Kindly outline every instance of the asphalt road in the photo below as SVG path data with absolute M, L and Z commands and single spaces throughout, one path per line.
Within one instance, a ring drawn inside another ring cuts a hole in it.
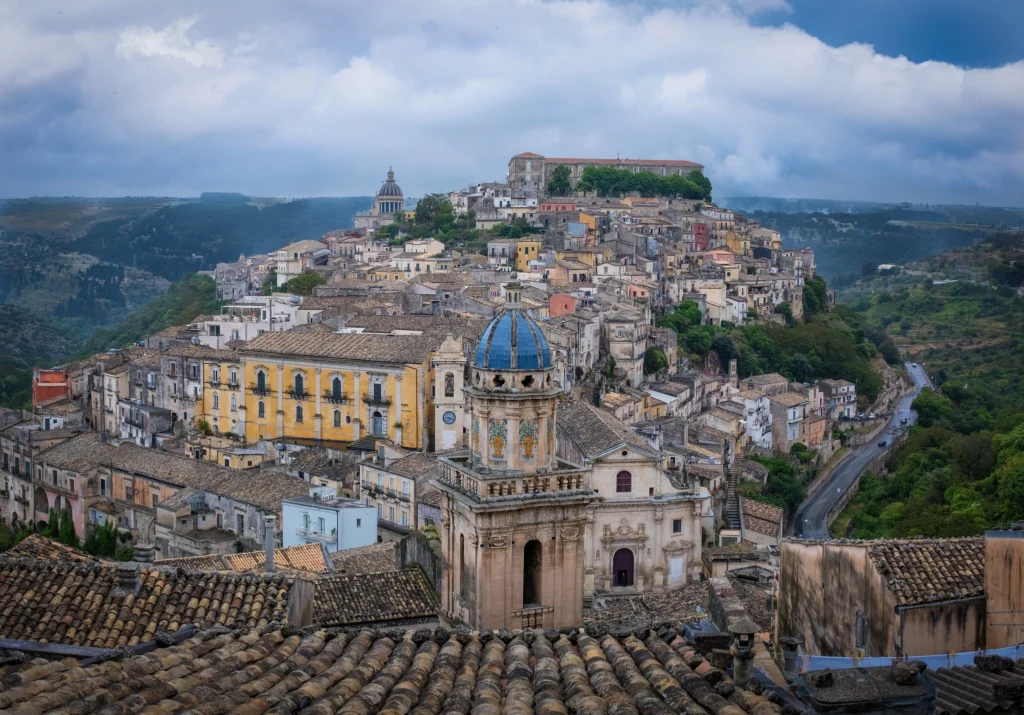
M 817 539 L 830 538 L 826 521 L 829 511 L 873 460 L 887 450 L 895 431 L 899 429 L 903 418 L 908 419 L 908 425 L 917 421 L 917 414 L 909 407 L 922 387 L 931 386 L 928 376 L 922 366 L 908 362 L 904 364 L 915 385 L 914 390 L 902 398 L 885 429 L 875 440 L 856 449 L 841 462 L 815 494 L 801 505 L 794 524 L 795 535 Z M 881 440 L 886 440 L 887 447 L 878 446 Z

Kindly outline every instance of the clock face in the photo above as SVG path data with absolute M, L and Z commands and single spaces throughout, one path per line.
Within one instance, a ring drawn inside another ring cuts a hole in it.
M 450 425 L 454 424 L 456 420 L 456 414 L 451 411 L 446 411 L 442 417 L 444 423 Z

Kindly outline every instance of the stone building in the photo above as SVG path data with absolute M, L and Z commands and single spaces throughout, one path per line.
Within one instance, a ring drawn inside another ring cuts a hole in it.
M 404 210 L 404 197 L 401 189 L 395 181 L 394 172 L 389 168 L 386 181 L 378 191 L 372 207 L 369 212 L 357 213 L 354 219 L 355 229 L 371 233 L 394 222 L 394 214 Z
M 628 170 L 636 173 L 649 172 L 657 176 L 680 175 L 687 175 L 694 171 L 702 172 L 704 167 L 696 162 L 681 160 L 630 159 L 560 158 L 545 157 L 532 152 L 524 152 L 511 157 L 508 166 L 507 181 L 515 195 L 530 195 L 543 197 L 547 195 L 547 187 L 557 166 L 568 166 L 570 173 L 570 184 L 574 186 L 580 179 L 584 170 L 588 167 L 608 166 L 621 170 Z
M 585 537 L 584 598 L 588 600 L 598 593 L 629 594 L 658 593 L 682 586 L 689 580 L 699 578 L 700 566 L 702 500 L 695 496 L 679 472 L 662 469 L 663 456 L 642 438 L 607 412 L 583 402 L 562 404 L 558 411 L 557 457 L 587 467 L 590 487 L 600 498 L 588 506 Z
M 582 538 L 586 527 L 586 508 L 595 498 L 582 469 L 557 459 L 555 452 L 555 426 L 558 391 L 552 383 L 551 351 L 539 327 L 520 307 L 522 287 L 513 282 L 506 288 L 507 308 L 499 313 L 484 332 L 471 369 L 471 384 L 465 388 L 471 428 L 469 453 L 440 457 L 441 475 L 434 483 L 441 492 L 442 552 L 450 567 L 442 576 L 441 603 L 444 612 L 477 628 L 563 627 L 582 621 L 584 553 Z

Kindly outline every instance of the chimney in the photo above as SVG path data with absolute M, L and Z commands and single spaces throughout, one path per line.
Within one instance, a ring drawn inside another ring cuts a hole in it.
M 141 586 L 141 583 L 139 578 L 140 564 L 133 562 L 120 562 L 117 567 L 117 586 L 114 592 L 122 596 L 129 594 L 137 594 Z
M 268 573 L 274 573 L 274 553 L 276 534 L 276 517 L 271 515 L 264 518 L 265 540 L 265 571 Z
M 783 656 L 783 674 L 788 682 L 792 682 L 799 674 L 798 661 L 799 649 L 803 642 L 802 638 L 798 637 L 787 636 L 780 639 Z
M 733 657 L 733 680 L 736 687 L 745 688 L 751 677 L 754 639 L 761 628 L 748 617 L 744 617 L 738 620 L 731 621 L 728 626 L 729 631 L 733 638 L 730 651 Z
M 153 563 L 155 559 L 155 546 L 152 544 L 135 544 L 133 551 L 133 561 L 139 563 Z

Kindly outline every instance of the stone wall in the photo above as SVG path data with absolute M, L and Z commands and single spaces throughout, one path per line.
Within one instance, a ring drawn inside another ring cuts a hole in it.
M 396 549 L 396 568 L 403 569 L 417 565 L 423 570 L 434 591 L 439 593 L 441 589 L 442 575 L 445 568 L 445 564 L 440 552 L 440 543 L 431 540 L 423 531 L 414 531 L 400 541 Z

